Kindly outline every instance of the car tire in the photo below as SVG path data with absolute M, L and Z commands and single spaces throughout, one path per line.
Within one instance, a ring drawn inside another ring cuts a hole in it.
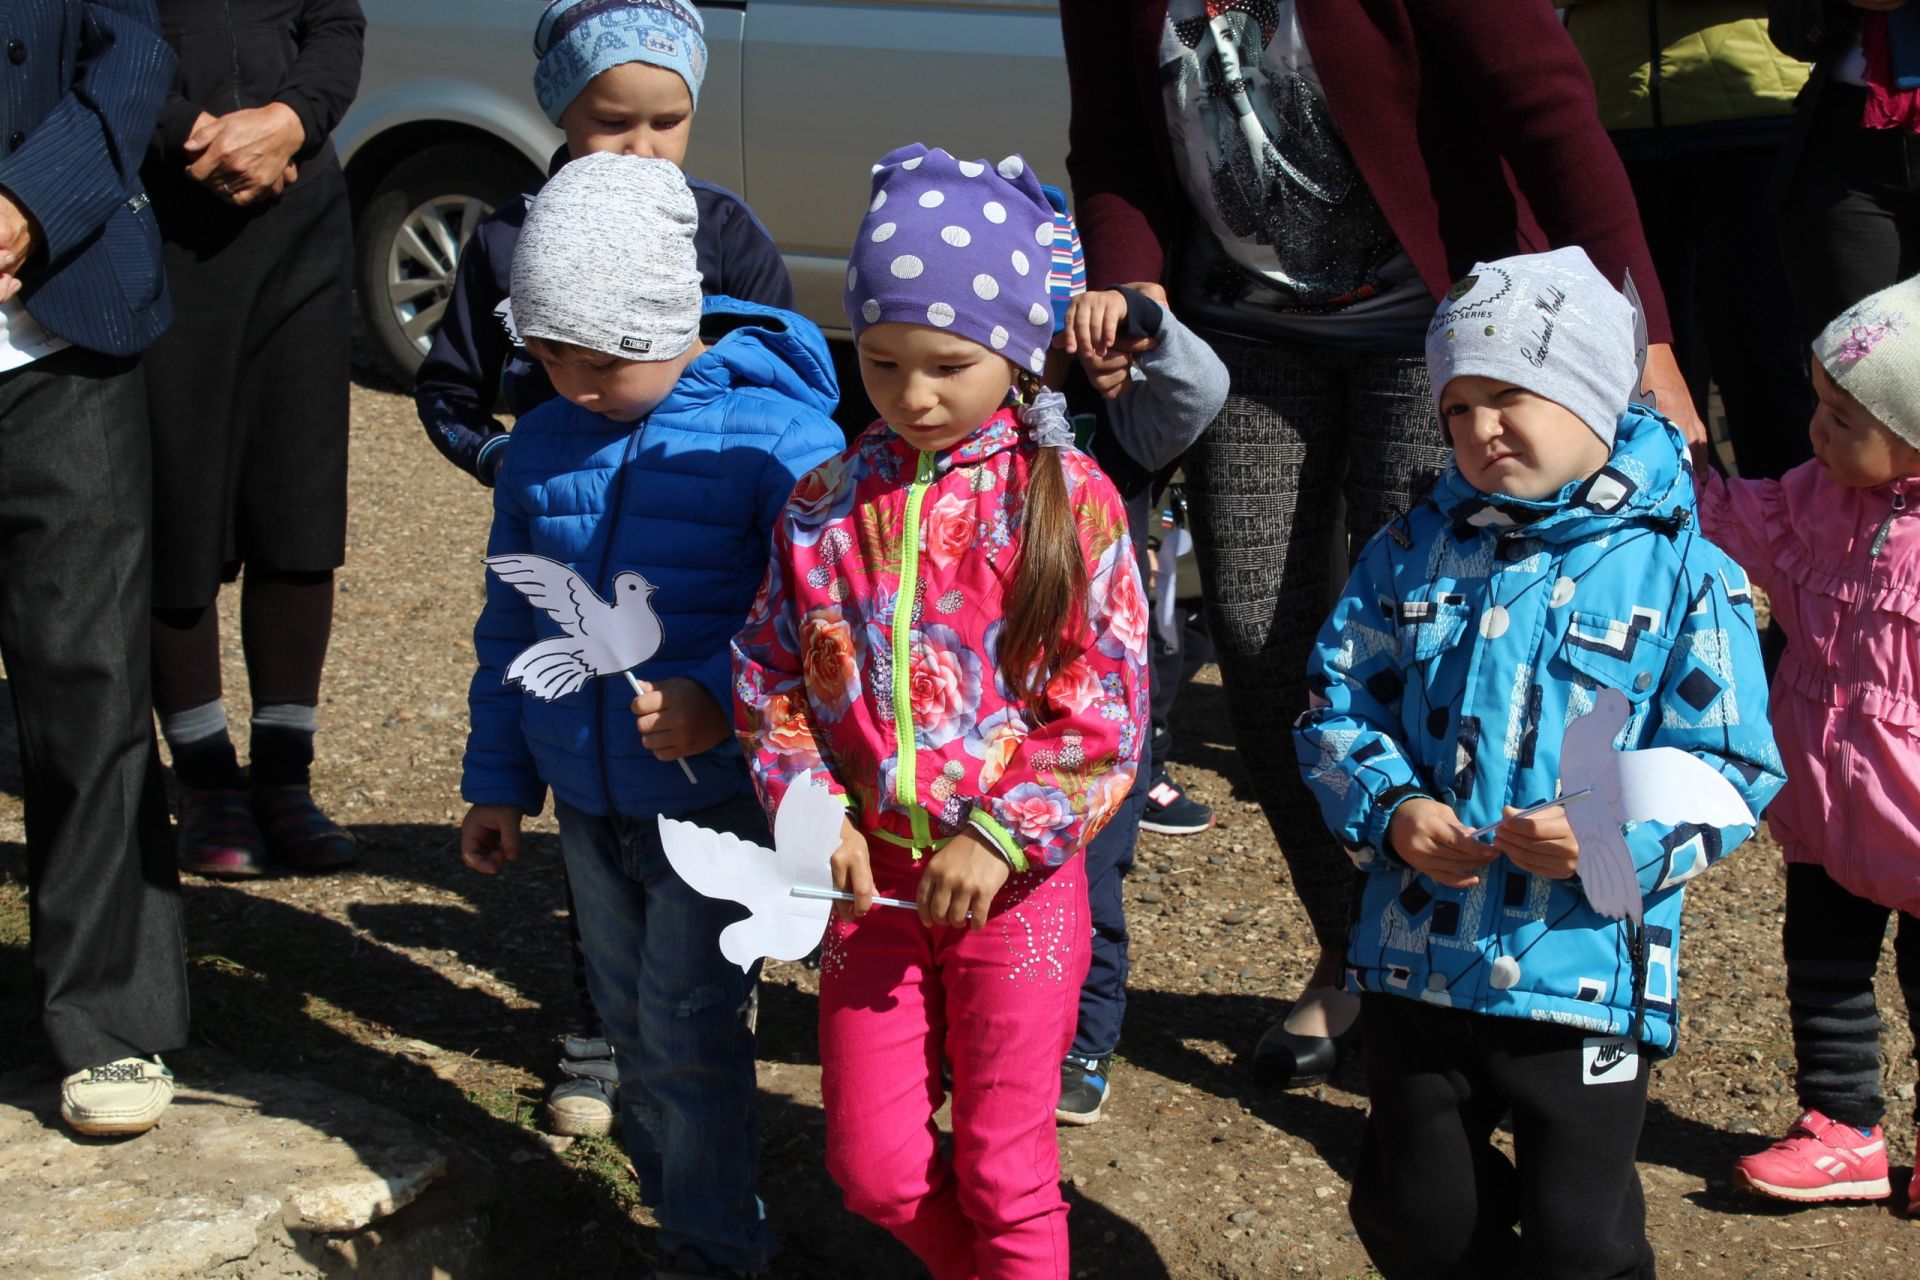
M 356 226 L 356 290 L 363 324 L 379 362 L 399 383 L 410 384 L 452 293 L 458 255 L 476 225 L 493 210 L 534 184 L 538 171 L 515 153 L 478 143 L 456 142 L 430 146 L 396 164 L 372 192 Z

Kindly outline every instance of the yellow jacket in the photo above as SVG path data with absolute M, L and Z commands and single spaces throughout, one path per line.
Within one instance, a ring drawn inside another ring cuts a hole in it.
M 1787 116 L 1808 75 L 1808 66 L 1781 53 L 1768 38 L 1765 0 L 1560 0 L 1567 9 L 1567 28 L 1595 83 L 1601 123 L 1610 131 L 1707 124 Z

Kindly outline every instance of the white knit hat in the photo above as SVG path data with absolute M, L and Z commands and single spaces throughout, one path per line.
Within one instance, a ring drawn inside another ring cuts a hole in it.
M 1813 354 L 1831 379 L 1861 403 L 1879 421 L 1909 444 L 1920 449 L 1920 274 L 1868 296 L 1829 323 L 1813 343 Z
M 698 331 L 703 306 L 695 240 L 698 209 L 681 171 L 667 160 L 594 152 L 563 166 L 533 198 L 516 247 L 511 274 L 511 309 L 517 335 L 563 342 L 634 361 L 667 361 L 690 347 Z

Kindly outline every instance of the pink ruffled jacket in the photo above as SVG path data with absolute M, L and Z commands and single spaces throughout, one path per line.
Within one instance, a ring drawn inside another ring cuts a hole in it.
M 1789 780 L 1765 815 L 1789 862 L 1818 863 L 1849 892 L 1886 906 L 1920 916 L 1920 476 L 1871 489 L 1846 488 L 1832 481 L 1817 462 L 1807 462 L 1777 481 L 1728 480 L 1716 474 L 1699 476 L 1702 526 L 1769 595 L 1774 620 L 1785 628 L 1789 644 L 1772 687 L 1770 714 Z
M 970 826 L 992 841 L 1019 871 L 1032 861 L 1056 867 L 1081 849 L 1117 810 L 1133 783 L 1147 715 L 1149 616 L 1121 502 L 1109 480 L 1086 455 L 1069 449 L 1061 455 L 1090 583 L 1077 640 L 1084 651 L 1047 686 L 1045 717 L 1013 702 L 998 667 L 998 640 L 1022 530 L 1027 479 L 1037 454 L 1010 411 L 1001 411 L 953 450 L 917 452 L 881 422 L 801 480 L 778 525 L 763 590 L 733 646 L 736 725 L 759 791 L 770 813 L 793 782 L 817 774 L 848 800 L 864 833 L 920 853 Z

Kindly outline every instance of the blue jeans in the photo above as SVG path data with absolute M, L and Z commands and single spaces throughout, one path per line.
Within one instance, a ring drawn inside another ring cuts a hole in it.
M 588 985 L 619 1066 L 622 1137 L 640 1180 L 642 1199 L 656 1210 L 661 1252 L 670 1261 L 693 1249 L 711 1266 L 758 1272 L 766 1267 L 776 1242 L 755 1191 L 758 1153 L 754 1038 L 741 1017 L 756 974 L 743 972 L 721 955 L 717 940 L 722 929 L 747 915 L 737 903 L 704 897 L 685 884 L 664 858 L 656 819 L 589 815 L 555 799 L 561 842 L 587 962 Z M 764 815 L 750 795 L 686 817 L 686 821 L 762 843 L 768 839 Z

